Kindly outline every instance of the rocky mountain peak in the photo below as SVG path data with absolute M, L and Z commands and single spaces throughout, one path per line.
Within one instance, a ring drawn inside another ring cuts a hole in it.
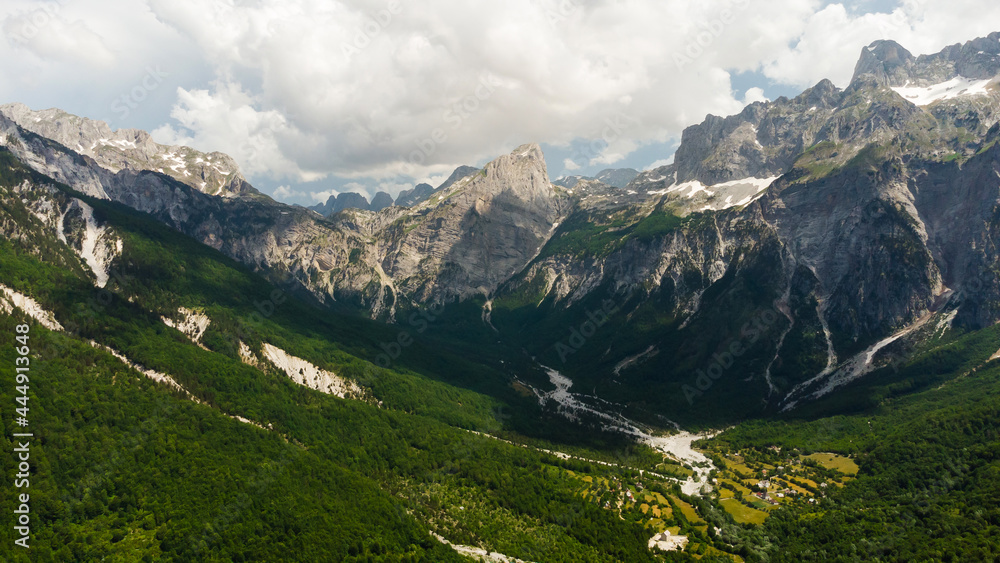
M 544 172 L 547 179 L 547 173 L 545 160 L 541 149 L 539 145 L 534 143 L 520 145 L 509 154 L 500 156 L 486 165 L 484 168 L 484 175 L 488 177 L 495 177 L 515 169 L 522 170 L 531 170 Z
M 106 122 L 76 116 L 59 109 L 33 110 L 20 102 L 0 106 L 0 113 L 25 130 L 57 142 L 75 153 L 91 158 L 101 167 L 115 173 L 125 170 L 139 171 L 146 170 L 161 173 L 207 194 L 229 197 L 254 191 L 239 171 L 239 166 L 233 158 L 221 152 L 203 153 L 189 147 L 163 145 L 155 142 L 148 132 L 136 129 L 113 130 Z
M 404 280 L 397 288 L 421 301 L 446 301 L 478 294 L 490 294 L 504 281 L 527 264 L 547 241 L 566 211 L 567 202 L 556 192 L 548 177 L 544 156 L 538 144 L 525 144 L 485 165 L 483 170 L 459 180 L 411 210 L 405 220 L 412 226 L 402 226 L 404 235 L 390 253 L 385 272 L 393 278 Z
M 891 86 L 903 84 L 909 75 L 907 67 L 916 60 L 909 51 L 894 41 L 890 40 L 878 40 L 863 48 L 852 79 L 852 84 L 865 75 L 872 75 L 880 85 L 887 85 Z
M 824 79 L 795 98 L 795 101 L 807 106 L 807 107 L 828 108 L 836 107 L 840 100 L 842 91 L 835 86 L 829 79 Z
M 393 205 L 393 199 L 389 193 L 382 191 L 378 191 L 375 195 L 369 205 L 369 209 L 376 212 L 391 206 Z
M 519 146 L 509 154 L 503 155 L 488 163 L 482 170 L 470 169 L 475 172 L 455 181 L 451 179 L 436 190 L 431 197 L 414 208 L 416 210 L 432 209 L 436 213 L 441 212 L 440 204 L 445 201 L 453 202 L 450 207 L 456 207 L 454 202 L 477 201 L 475 208 L 480 210 L 484 205 L 488 206 L 495 199 L 500 198 L 506 201 L 515 200 L 538 203 L 546 207 L 556 196 L 555 189 L 549 180 L 544 155 L 538 144 L 531 143 Z
M 430 184 L 420 183 L 413 188 L 408 190 L 404 190 L 398 194 L 397 198 L 394 203 L 398 206 L 407 207 L 411 207 L 431 196 L 434 192 L 434 188 Z
M 852 80 L 852 88 L 869 78 L 881 86 L 898 87 L 926 87 L 936 85 L 959 77 L 966 80 L 980 80 L 993 78 L 1000 73 L 1000 32 L 995 32 L 987 36 L 947 47 L 937 53 L 915 57 L 895 41 L 877 41 L 863 49 Z
M 393 205 L 405 207 L 412 207 L 428 199 L 435 194 L 445 190 L 457 182 L 473 174 L 478 173 L 481 169 L 471 166 L 465 166 L 464 165 L 456 168 L 446 181 L 436 188 L 426 183 L 417 184 L 414 188 L 400 192 Z
M 961 45 L 957 44 L 947 48 L 940 54 L 945 57 L 954 62 L 955 72 L 959 75 L 972 79 L 982 79 L 991 78 L 1000 73 L 1000 32 L 994 32 L 985 37 L 972 40 Z

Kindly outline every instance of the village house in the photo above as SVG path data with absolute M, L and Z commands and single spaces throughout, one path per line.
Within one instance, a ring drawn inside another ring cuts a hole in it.
M 689 541 L 687 536 L 677 535 L 672 535 L 670 531 L 665 531 L 652 537 L 647 544 L 650 549 L 655 547 L 665 551 L 682 551 Z

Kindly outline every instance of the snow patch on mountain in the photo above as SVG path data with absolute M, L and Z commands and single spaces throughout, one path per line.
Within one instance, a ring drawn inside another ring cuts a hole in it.
M 904 86 L 890 88 L 910 102 L 918 106 L 926 106 L 940 101 L 952 99 L 962 96 L 989 95 L 987 87 L 997 78 L 978 80 L 969 79 L 961 76 L 957 76 L 947 81 L 924 87 L 909 86 L 909 81 Z
M 766 178 L 749 177 L 707 186 L 696 180 L 682 183 L 677 183 L 660 190 L 649 191 L 647 195 L 660 196 L 667 196 L 666 200 L 680 203 L 689 210 L 706 211 L 718 211 L 734 207 L 741 207 L 747 205 L 762 196 L 764 191 L 779 177 L 775 176 Z

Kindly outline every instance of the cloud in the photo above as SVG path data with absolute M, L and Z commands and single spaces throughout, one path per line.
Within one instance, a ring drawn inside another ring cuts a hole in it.
M 208 151 L 215 150 L 224 152 L 237 159 L 246 175 L 268 174 L 274 177 L 294 178 L 303 181 L 311 181 L 325 176 L 326 172 L 305 169 L 284 154 L 286 147 L 307 143 L 302 132 L 289 125 L 286 118 L 277 110 L 261 111 L 253 107 L 259 103 L 238 84 L 233 82 L 217 82 L 212 90 L 187 90 L 179 87 L 177 91 L 178 101 L 170 114 L 180 127 L 167 124 L 153 131 L 152 135 L 159 143 L 189 145 Z
M 70 21 L 59 3 L 43 2 L 37 8 L 9 14 L 3 19 L 1 27 L 8 41 L 30 52 L 41 59 L 52 59 L 73 64 L 82 64 L 94 67 L 110 67 L 117 59 L 104 42 L 102 37 L 96 33 L 83 21 L 78 19 Z
M 757 102 L 765 102 L 769 101 L 767 97 L 764 96 L 764 92 L 762 88 L 756 87 L 752 87 L 747 90 L 744 95 L 743 102 L 746 106 L 747 105 Z
M 521 0 L 488 3 L 459 0 L 431 0 L 421 5 L 393 0 L 254 0 L 78 0 L 62 4 L 51 25 L 27 42 L 11 39 L 25 17 L 49 2 L 9 0 L 0 7 L 0 24 L 8 40 L 0 43 L 0 97 L 38 107 L 56 106 L 94 118 L 114 118 L 108 106 L 137 85 L 150 65 L 170 75 L 146 101 L 115 125 L 155 129 L 156 140 L 231 153 L 251 180 L 293 186 L 334 176 L 336 182 L 363 181 L 373 191 L 379 184 L 446 176 L 459 164 L 477 164 L 531 141 L 570 150 L 586 145 L 588 149 L 572 156 L 565 168 L 620 164 L 634 154 L 653 161 L 649 147 L 677 140 L 685 127 L 703 120 L 706 114 L 728 115 L 765 96 L 760 89 L 732 92 L 732 73 L 761 74 L 774 83 L 803 89 L 827 77 L 844 86 L 863 47 L 875 39 L 892 37 L 915 53 L 936 52 L 946 45 L 987 34 L 1000 18 L 1000 5 L 986 0 L 957 0 L 947 3 L 907 0 L 891 4 L 892 12 L 870 13 L 872 2 L 831 3 L 827 0 Z M 609 122 L 624 114 L 632 119 L 625 131 L 608 135 Z
M 286 200 L 305 197 L 307 194 L 301 191 L 293 189 L 286 185 L 281 185 L 273 190 L 272 195 L 275 199 Z
M 92 30 L 82 21 L 67 21 L 62 14 L 58 4 L 53 4 L 27 12 L 7 17 L 3 22 L 3 31 L 8 40 L 25 49 L 41 59 L 53 59 L 73 64 L 82 64 L 93 67 L 108 67 L 115 63 L 115 56 L 104 43 L 103 39 Z
M 334 196 L 339 195 L 339 191 L 330 189 L 332 190 L 328 190 L 310 193 L 309 195 L 312 200 L 318 203 L 325 203 L 329 198 Z
M 156 128 L 168 120 L 170 108 L 177 101 L 175 93 L 178 85 L 207 84 L 214 78 L 216 69 L 207 67 L 201 52 L 175 30 L 155 18 L 143 1 L 130 0 L 75 0 L 71 2 L 48 0 L 4 0 L 0 5 L 0 73 L 4 78 L 0 83 L 0 98 L 3 102 L 20 101 L 36 109 L 57 107 L 74 114 L 107 121 L 115 127 Z M 153 91 L 144 92 L 145 98 L 124 117 L 111 106 L 142 85 L 149 68 L 159 68 L 169 76 Z M 30 19 L 32 28 L 21 25 L 25 18 Z
M 862 48 L 876 40 L 893 39 L 915 54 L 928 54 L 937 52 L 947 45 L 964 42 L 997 31 L 1000 20 L 1000 4 L 978 0 L 957 0 L 949 2 L 929 2 L 922 0 L 906 0 L 901 2 L 890 12 L 855 14 L 842 4 L 831 4 L 809 16 L 804 22 L 793 47 L 775 52 L 763 65 L 764 74 L 775 81 L 806 88 L 827 77 L 842 88 L 848 84 Z
M 402 173 L 413 177 L 445 172 L 457 165 L 493 157 L 525 141 L 565 144 L 575 139 L 600 139 L 609 119 L 623 112 L 636 118 L 629 131 L 586 159 L 593 164 L 613 164 L 644 143 L 666 140 L 709 113 L 724 114 L 739 111 L 743 103 L 731 95 L 728 68 L 756 66 L 765 51 L 786 46 L 815 1 L 785 0 L 749 5 L 746 0 L 712 0 L 696 5 L 679 0 L 541 0 L 483 4 L 452 0 L 438 0 L 433 10 L 387 2 L 333 2 L 324 4 L 303 0 L 266 0 L 244 4 L 182 0 L 148 0 L 158 18 L 195 43 L 231 86 L 199 91 L 197 105 L 188 97 L 179 101 L 176 119 L 185 119 L 193 142 L 222 142 L 224 137 L 244 134 L 215 113 L 242 110 L 281 121 L 281 130 L 268 145 L 282 165 L 271 169 L 277 174 L 389 178 Z M 678 68 L 673 56 L 694 44 L 700 48 L 691 63 Z M 233 91 L 254 92 L 253 99 L 233 102 Z
M 674 161 L 674 155 L 672 154 L 671 156 L 665 159 L 662 159 L 655 161 L 644 167 L 643 171 L 648 171 L 665 166 L 672 164 Z

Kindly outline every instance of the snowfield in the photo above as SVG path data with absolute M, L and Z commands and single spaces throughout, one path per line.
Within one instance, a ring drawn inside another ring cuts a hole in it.
M 944 82 L 926 87 L 913 87 L 906 85 L 902 87 L 896 87 L 890 88 L 912 103 L 918 106 L 926 106 L 940 101 L 952 99 L 962 96 L 988 95 L 987 86 L 996 79 L 974 80 L 959 76 Z

